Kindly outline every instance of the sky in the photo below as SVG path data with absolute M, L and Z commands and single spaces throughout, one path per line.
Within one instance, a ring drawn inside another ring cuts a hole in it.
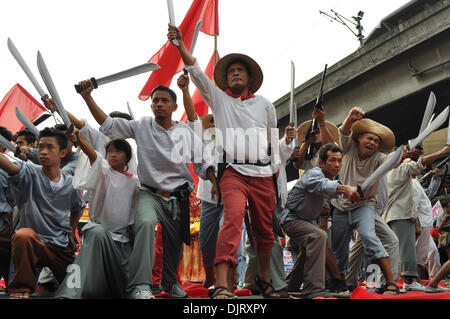
M 36 65 L 37 50 L 41 52 L 65 108 L 77 116 L 98 127 L 80 95 L 76 93 L 73 85 L 80 81 L 93 77 L 99 78 L 147 62 L 167 41 L 168 10 L 166 0 L 85 0 L 69 1 L 47 0 L 0 1 L 0 10 L 3 14 L 0 20 L 0 99 L 16 84 L 20 84 L 39 101 L 39 95 L 10 53 L 7 47 L 7 38 L 11 38 L 43 88 L 47 92 Z M 219 25 L 218 48 L 220 57 L 235 52 L 247 54 L 258 62 L 264 73 L 264 81 L 258 93 L 273 102 L 290 91 L 290 60 L 295 64 L 295 82 L 297 87 L 321 72 L 326 63 L 329 67 L 359 48 L 358 39 L 344 26 L 320 14 L 319 10 L 333 15 L 331 9 L 350 19 L 360 11 L 364 12 L 362 23 L 364 29 L 363 33 L 366 37 L 383 18 L 405 4 L 408 0 L 318 0 L 314 1 L 294 0 L 219 0 Z M 99 106 L 107 113 L 115 110 L 125 112 L 129 103 L 136 118 L 152 115 L 149 100 L 143 102 L 137 97 L 151 73 L 147 73 L 101 86 L 91 94 Z M 214 50 L 214 37 L 200 33 L 194 54 L 204 70 Z M 192 0 L 173 0 L 176 25 L 180 24 L 191 4 Z M 181 98 L 181 92 L 175 84 L 179 74 L 174 77 L 171 87 Z M 179 120 L 183 112 L 181 103 L 172 119 Z M 53 125 L 51 117 L 40 126 Z M 192 83 L 189 91 L 194 92 L 195 88 Z

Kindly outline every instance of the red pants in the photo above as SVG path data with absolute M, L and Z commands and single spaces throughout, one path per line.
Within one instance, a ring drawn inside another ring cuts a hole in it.
M 50 268 L 54 274 L 58 282 L 61 283 L 66 275 L 66 270 L 68 265 L 72 264 L 75 258 L 74 251 L 72 248 L 65 248 L 41 242 L 33 229 L 29 228 L 21 228 L 13 235 L 11 247 L 13 264 L 14 264 L 15 273 L 14 277 L 10 281 L 8 289 L 10 293 L 21 292 L 26 292 L 33 293 L 36 285 L 37 276 L 36 271 L 36 267 L 42 267 L 46 266 Z
M 245 207 L 248 200 L 251 227 L 251 231 L 255 241 L 255 246 L 260 249 L 267 250 L 272 249 L 274 239 L 272 218 L 276 205 L 273 177 L 255 177 L 242 175 L 232 168 L 227 168 L 222 177 L 220 183 L 221 194 L 224 207 L 224 220 L 218 236 L 216 252 L 215 264 L 226 263 L 235 266 L 236 255 L 241 238 L 242 230 L 242 224 L 245 212 Z

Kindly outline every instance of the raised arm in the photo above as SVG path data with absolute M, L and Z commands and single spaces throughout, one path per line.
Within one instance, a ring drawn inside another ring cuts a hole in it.
M 168 33 L 168 39 L 171 40 L 175 39 L 178 40 L 179 44 L 180 45 L 176 48 L 179 52 L 184 64 L 190 66 L 194 64 L 195 63 L 195 59 L 190 52 L 185 46 L 183 41 L 181 32 L 177 27 L 173 26 L 169 26 Z
M 91 80 L 85 80 L 87 81 L 83 81 L 78 84 L 82 89 L 80 93 L 81 97 L 82 96 L 86 103 L 91 113 L 99 125 L 102 125 L 105 120 L 106 120 L 107 116 L 107 114 L 103 112 L 103 110 L 97 105 L 95 101 L 91 95 L 91 93 L 94 88 L 93 84 L 92 84 Z
M 85 126 L 85 122 L 81 121 L 71 113 L 67 111 L 66 112 L 70 121 L 73 123 L 76 128 L 80 129 Z M 43 101 L 46 108 L 52 112 L 57 111 L 56 105 L 53 99 L 54 98 L 49 98 Z
M 93 147 L 89 144 L 82 134 L 78 129 L 74 129 L 74 130 L 70 136 L 70 138 L 74 141 L 78 140 L 79 144 L 79 145 L 82 150 L 88 157 L 91 165 L 95 162 L 97 158 L 97 154 Z
M 422 160 L 422 165 L 426 166 L 432 163 L 436 160 L 443 156 L 450 154 L 450 146 L 445 146 L 445 147 L 438 151 L 429 155 L 423 157 Z
M 195 106 L 189 91 L 189 77 L 183 74 L 178 78 L 177 83 L 178 87 L 181 89 L 183 96 L 183 103 L 187 118 L 189 122 L 193 122 L 197 120 L 198 117 L 195 111 Z
M 319 126 L 321 136 L 322 144 L 323 145 L 330 143 L 338 142 L 339 141 L 335 141 L 333 136 L 329 130 L 326 124 L 325 116 L 325 112 L 324 111 L 319 109 L 320 108 L 314 108 L 312 115 L 312 116 L 317 122 Z
M 0 154 L 0 169 L 4 170 L 9 176 L 15 175 L 20 171 L 20 167 L 16 164 L 10 161 L 4 154 Z
M 349 135 L 351 131 L 352 124 L 356 121 L 362 119 L 365 113 L 362 109 L 358 107 L 353 107 L 350 111 L 348 115 L 345 119 L 340 128 L 341 132 L 345 135 Z

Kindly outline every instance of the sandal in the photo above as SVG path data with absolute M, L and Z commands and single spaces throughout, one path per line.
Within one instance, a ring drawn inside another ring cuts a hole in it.
M 289 295 L 287 287 L 283 288 L 279 290 L 275 290 L 274 292 L 279 295 L 279 298 L 290 298 Z
M 256 276 L 255 283 L 258 288 L 262 293 L 264 298 L 279 298 L 281 297 L 279 293 L 275 291 L 275 290 L 272 285 L 272 281 L 268 282 L 264 281 L 258 276 Z
M 230 292 L 228 288 L 224 286 L 218 286 L 213 289 L 210 289 L 208 293 L 208 296 L 212 299 L 220 299 L 215 297 L 221 296 L 225 296 L 227 297 L 222 299 L 234 299 L 237 297 L 231 292 Z
M 17 292 L 13 293 L 10 293 L 10 295 L 9 299 L 29 299 L 31 298 L 31 294 L 28 292 Z
M 400 294 L 400 291 L 397 285 L 396 284 L 391 282 L 388 282 L 384 285 L 382 294 L 387 295 L 396 295 Z M 394 287 L 393 289 L 389 289 L 389 287 Z M 385 293 L 388 292 L 390 293 Z

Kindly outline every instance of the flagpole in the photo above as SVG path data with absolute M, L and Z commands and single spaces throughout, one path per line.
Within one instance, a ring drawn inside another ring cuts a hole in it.
M 218 37 L 216 32 L 214 35 L 214 51 L 215 61 L 215 65 L 217 64 L 218 56 L 217 45 L 217 41 Z

